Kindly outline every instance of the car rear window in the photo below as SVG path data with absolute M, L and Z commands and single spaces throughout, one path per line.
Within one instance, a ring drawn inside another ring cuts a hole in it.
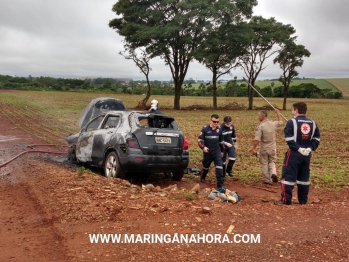
M 158 128 L 175 129 L 176 126 L 173 118 L 169 117 L 159 116 L 149 115 L 148 117 L 144 117 L 142 116 L 138 117 L 138 126 L 145 128 Z

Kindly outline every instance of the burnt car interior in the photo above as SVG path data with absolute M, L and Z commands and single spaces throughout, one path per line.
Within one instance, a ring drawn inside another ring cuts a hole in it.
M 79 125 L 80 129 L 82 129 L 88 122 L 101 113 L 109 111 L 125 111 L 127 110 L 123 102 L 120 100 L 113 98 L 95 98 L 97 99 L 92 99 L 92 100 L 83 110 L 80 116 Z
M 104 117 L 103 115 L 101 116 L 100 116 L 96 118 L 91 122 L 87 125 L 84 131 L 92 131 L 97 129 Z
M 102 127 L 107 129 L 108 128 L 113 128 L 117 127 L 118 124 L 120 120 L 120 117 L 118 116 L 110 115 L 107 119 Z
M 142 116 L 138 118 L 139 124 L 140 127 L 149 128 L 158 128 L 175 129 L 175 127 L 173 124 L 174 118 L 168 116 L 151 114 L 147 117 L 142 117 Z
M 117 110 L 115 111 L 122 110 L 120 111 L 125 110 L 125 107 L 117 101 L 110 99 L 108 100 L 103 100 L 99 101 L 95 104 L 95 108 L 96 107 L 100 109 L 111 110 Z

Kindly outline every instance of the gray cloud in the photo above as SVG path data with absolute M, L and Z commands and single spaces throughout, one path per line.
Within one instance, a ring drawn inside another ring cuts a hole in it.
M 89 0 L 63 0 L 59 1 L 41 0 L 1 0 L 0 5 L 0 74 L 25 76 L 84 77 L 129 77 L 135 79 L 144 79 L 143 75 L 135 65 L 118 54 L 123 48 L 122 38 L 114 31 L 108 27 L 109 20 L 113 19 L 116 15 L 111 10 L 115 0 L 105 0 L 101 1 Z M 298 38 L 297 43 L 305 46 L 312 54 L 310 58 L 306 58 L 303 67 L 298 70 L 301 77 L 348 77 L 349 66 L 346 60 L 349 55 L 349 22 L 347 12 L 349 4 L 346 0 L 334 0 L 330 1 L 320 0 L 259 0 L 259 4 L 254 10 L 256 15 L 261 15 L 267 18 L 274 17 L 279 21 L 291 25 L 296 29 Z M 152 71 L 150 75 L 150 79 L 167 80 L 171 79 L 170 70 L 161 59 L 153 59 L 151 63 Z M 187 78 L 200 79 L 211 79 L 211 72 L 195 61 L 189 67 Z M 260 78 L 273 78 L 280 75 L 280 70 L 270 59 L 267 63 L 267 68 L 261 73 Z M 236 70 L 232 73 L 240 78 L 244 73 L 240 70 Z M 231 78 L 226 76 L 222 78 Z

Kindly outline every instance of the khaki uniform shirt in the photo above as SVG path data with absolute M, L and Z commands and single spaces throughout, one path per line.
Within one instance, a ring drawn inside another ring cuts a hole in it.
M 284 122 L 280 121 L 271 121 L 267 119 L 266 119 L 261 122 L 256 131 L 254 140 L 259 141 L 260 143 L 260 150 L 267 149 L 276 149 L 276 128 L 282 126 Z

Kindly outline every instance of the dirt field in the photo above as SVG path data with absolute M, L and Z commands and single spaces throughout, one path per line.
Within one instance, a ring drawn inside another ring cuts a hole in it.
M 246 185 L 229 178 L 226 184 L 227 188 L 238 192 L 244 200 L 236 204 L 223 203 L 218 200 L 208 200 L 207 195 L 211 188 L 215 186 L 215 180 L 211 180 L 194 195 L 186 193 L 200 181 L 197 177 L 187 178 L 180 182 L 165 180 L 144 181 L 144 185 L 151 183 L 155 188 L 151 190 L 142 190 L 142 184 L 131 181 L 103 178 L 98 172 L 79 174 L 79 168 L 64 162 L 64 155 L 58 155 L 39 153 L 27 153 L 0 168 L 0 261 L 250 261 L 345 261 L 349 259 L 348 219 L 349 215 L 348 205 L 349 187 L 345 187 L 338 193 L 311 188 L 309 204 L 300 207 L 296 202 L 291 206 L 277 206 L 272 203 L 279 198 L 279 184 L 274 186 L 265 186 L 261 183 Z M 223 237 L 229 227 L 233 226 L 232 233 L 227 235 L 234 243 L 154 243 L 102 243 L 90 243 L 89 234 L 168 234 L 173 237 L 177 234 L 197 234 L 209 236 L 216 234 Z M 43 145 L 43 142 L 16 128 L 0 114 L 0 165 L 22 152 L 29 150 L 24 145 Z M 261 243 L 244 243 L 253 238 L 259 235 Z M 55 151 L 63 149 L 40 146 L 40 150 Z M 195 200 L 187 200 L 193 196 Z

